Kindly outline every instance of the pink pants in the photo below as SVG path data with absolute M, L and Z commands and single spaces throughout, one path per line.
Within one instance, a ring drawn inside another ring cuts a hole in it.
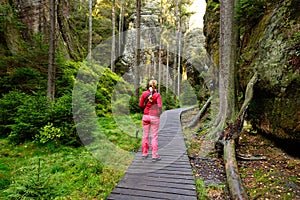
M 151 128 L 152 132 L 151 130 L 152 143 L 151 141 L 152 147 L 152 158 L 157 158 L 159 157 L 158 152 L 158 133 L 160 122 L 160 118 L 156 116 L 144 115 L 142 119 L 143 128 L 142 147 L 142 154 L 143 156 L 147 156 L 148 155 L 149 147 L 149 142 L 148 138 L 150 131 Z

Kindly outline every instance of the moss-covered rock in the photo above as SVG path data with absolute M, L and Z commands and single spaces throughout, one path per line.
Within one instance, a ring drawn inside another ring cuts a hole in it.
M 255 122 L 255 125 L 266 133 L 281 139 L 296 139 L 300 141 L 300 109 L 300 90 L 299 85 L 300 81 L 299 66 L 299 61 L 300 57 L 297 53 L 300 43 L 299 38 L 295 40 L 295 35 L 300 32 L 299 15 L 297 18 L 293 13 L 293 8 L 290 1 L 285 1 L 275 5 L 273 10 L 266 13 L 255 27 L 250 30 L 248 41 L 242 49 L 240 73 L 240 84 L 242 88 L 246 87 L 247 82 L 250 78 L 251 73 L 256 69 L 259 73 L 260 79 L 257 85 L 254 102 L 251 108 L 252 118 Z
M 259 80 L 255 88 L 254 98 L 249 110 L 248 118 L 252 121 L 254 126 L 264 132 L 274 137 L 281 139 L 291 139 L 300 142 L 300 73 L 300 15 L 299 13 L 300 5 L 298 0 L 285 0 L 283 1 L 266 1 L 263 8 L 259 10 L 264 14 L 258 13 L 261 16 L 255 19 L 255 24 L 250 19 L 248 23 L 244 20 L 244 24 L 240 24 L 241 36 L 240 34 L 241 42 L 240 54 L 238 62 L 238 69 L 237 78 L 241 92 L 245 91 L 248 82 L 255 71 L 259 72 Z M 217 63 L 219 31 L 218 19 L 216 9 L 218 4 L 211 0 L 207 0 L 208 4 L 205 19 L 204 33 L 205 33 L 208 52 L 214 57 L 214 61 Z

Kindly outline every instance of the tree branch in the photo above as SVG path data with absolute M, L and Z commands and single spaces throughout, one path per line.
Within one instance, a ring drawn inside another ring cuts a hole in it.
M 211 101 L 213 97 L 211 96 L 206 102 L 204 106 L 202 108 L 194 118 L 192 122 L 187 126 L 187 128 L 191 128 L 195 126 L 196 126 L 200 119 L 200 118 L 206 110 L 208 106 L 209 106 Z

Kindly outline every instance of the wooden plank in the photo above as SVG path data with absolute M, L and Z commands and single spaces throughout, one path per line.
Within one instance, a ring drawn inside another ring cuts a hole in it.
M 153 197 L 136 196 L 129 196 L 121 194 L 116 194 L 112 193 L 112 195 L 111 195 L 106 199 L 109 200 L 157 200 L 157 198 Z
M 156 177 L 152 177 L 146 176 L 148 177 L 145 177 L 144 181 L 154 182 L 156 181 L 158 183 L 176 183 L 180 184 L 193 185 L 194 187 L 194 180 L 192 179 L 178 179 L 172 178 Z M 124 177 L 120 182 L 120 183 L 129 181 L 133 180 L 137 181 L 138 179 L 141 183 L 142 182 L 140 176 L 134 177 L 136 176 L 131 176 L 129 177 Z
M 155 173 L 147 175 L 150 177 L 154 177 L 167 178 L 171 178 L 184 180 L 188 179 L 189 180 L 194 180 L 194 178 L 191 174 L 191 176 L 185 176 L 177 177 L 179 176 L 175 177 L 173 176 L 175 175 L 165 174 L 153 174 Z
M 136 188 L 137 185 L 142 186 L 156 186 L 170 188 L 182 189 L 189 190 L 195 190 L 195 186 L 191 182 L 185 183 L 187 182 L 179 182 L 175 183 L 171 180 L 167 181 L 169 180 L 162 181 L 162 179 L 159 180 L 161 181 L 157 181 L 157 179 L 153 179 L 151 180 L 148 178 L 144 180 L 140 180 L 137 184 L 136 179 L 134 179 L 130 178 L 120 182 L 118 185 L 118 187 L 123 187 L 123 188 L 127 187 L 131 187 Z
M 183 195 L 188 196 L 193 196 L 194 189 L 193 188 L 189 189 L 179 188 L 166 187 L 162 187 L 155 185 L 147 185 L 139 184 L 135 183 L 137 184 L 127 184 L 123 186 L 118 186 L 118 188 L 128 189 L 144 191 L 157 192 L 161 192 L 171 194 Z
M 168 193 L 157 191 L 150 191 L 134 189 L 122 188 L 118 188 L 117 186 L 113 192 L 113 194 L 119 194 L 131 196 L 150 197 L 158 199 L 163 199 L 182 200 L 197 200 L 197 198 L 193 195 L 195 194 L 188 195 L 184 195 L 178 194 Z

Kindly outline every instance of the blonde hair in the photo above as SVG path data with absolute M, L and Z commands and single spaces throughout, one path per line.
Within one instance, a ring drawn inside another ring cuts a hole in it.
M 157 85 L 157 81 L 155 80 L 150 80 L 149 82 L 149 86 L 156 87 Z

